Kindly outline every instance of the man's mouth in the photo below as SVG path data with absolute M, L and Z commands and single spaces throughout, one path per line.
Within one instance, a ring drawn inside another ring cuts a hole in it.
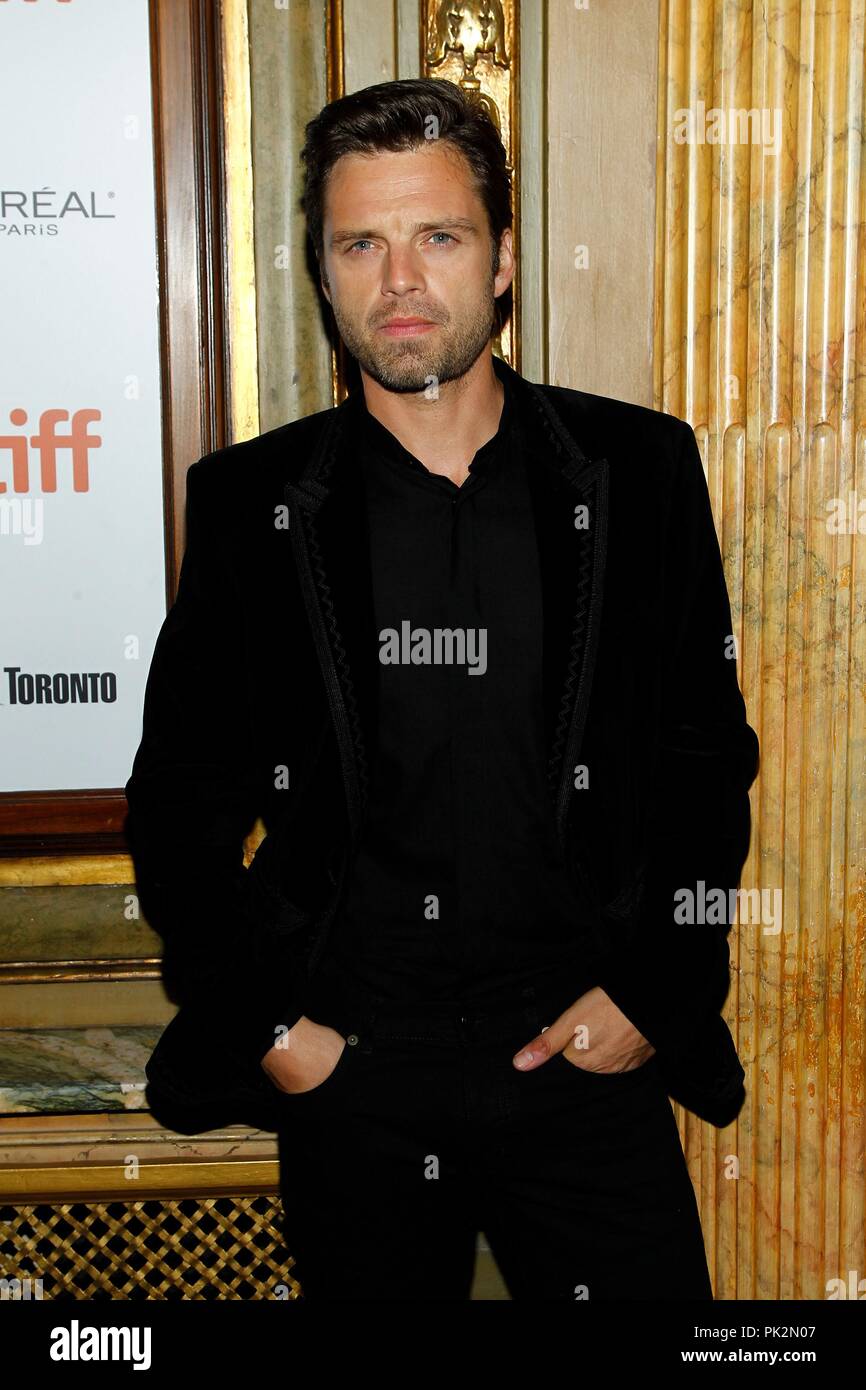
M 393 337 L 410 336 L 425 332 L 437 325 L 430 321 L 416 317 L 409 317 L 405 318 L 394 318 L 379 330 Z

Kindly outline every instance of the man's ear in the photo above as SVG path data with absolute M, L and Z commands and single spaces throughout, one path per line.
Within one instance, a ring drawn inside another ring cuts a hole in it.
M 331 297 L 329 287 L 329 283 L 325 271 L 320 261 L 319 265 L 320 281 L 323 292 L 329 304 L 331 304 Z
M 516 266 L 514 257 L 513 242 L 513 237 L 511 229 L 505 229 L 500 239 L 498 269 L 494 279 L 497 283 L 504 278 L 505 283 L 495 291 L 497 297 L 504 292 L 512 282 Z

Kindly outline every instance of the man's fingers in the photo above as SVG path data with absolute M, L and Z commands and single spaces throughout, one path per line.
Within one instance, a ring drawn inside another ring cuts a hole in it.
M 513 1059 L 514 1066 L 521 1070 L 528 1070 L 541 1065 L 572 1041 L 575 1032 L 566 1025 L 557 1023 L 544 1030 L 517 1053 Z

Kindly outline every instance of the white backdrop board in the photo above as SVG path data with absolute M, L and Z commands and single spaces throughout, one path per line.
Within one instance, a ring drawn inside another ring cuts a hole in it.
M 123 787 L 140 737 L 144 686 L 153 645 L 166 611 L 156 233 L 147 0 L 0 0 L 0 298 L 4 328 L 0 337 L 0 792 Z

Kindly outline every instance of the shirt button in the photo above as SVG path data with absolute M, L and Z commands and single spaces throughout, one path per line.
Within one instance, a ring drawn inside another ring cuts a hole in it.
M 348 1035 L 346 1040 L 348 1045 L 353 1046 L 357 1045 L 359 1040 L 356 1034 L 353 1033 Z

